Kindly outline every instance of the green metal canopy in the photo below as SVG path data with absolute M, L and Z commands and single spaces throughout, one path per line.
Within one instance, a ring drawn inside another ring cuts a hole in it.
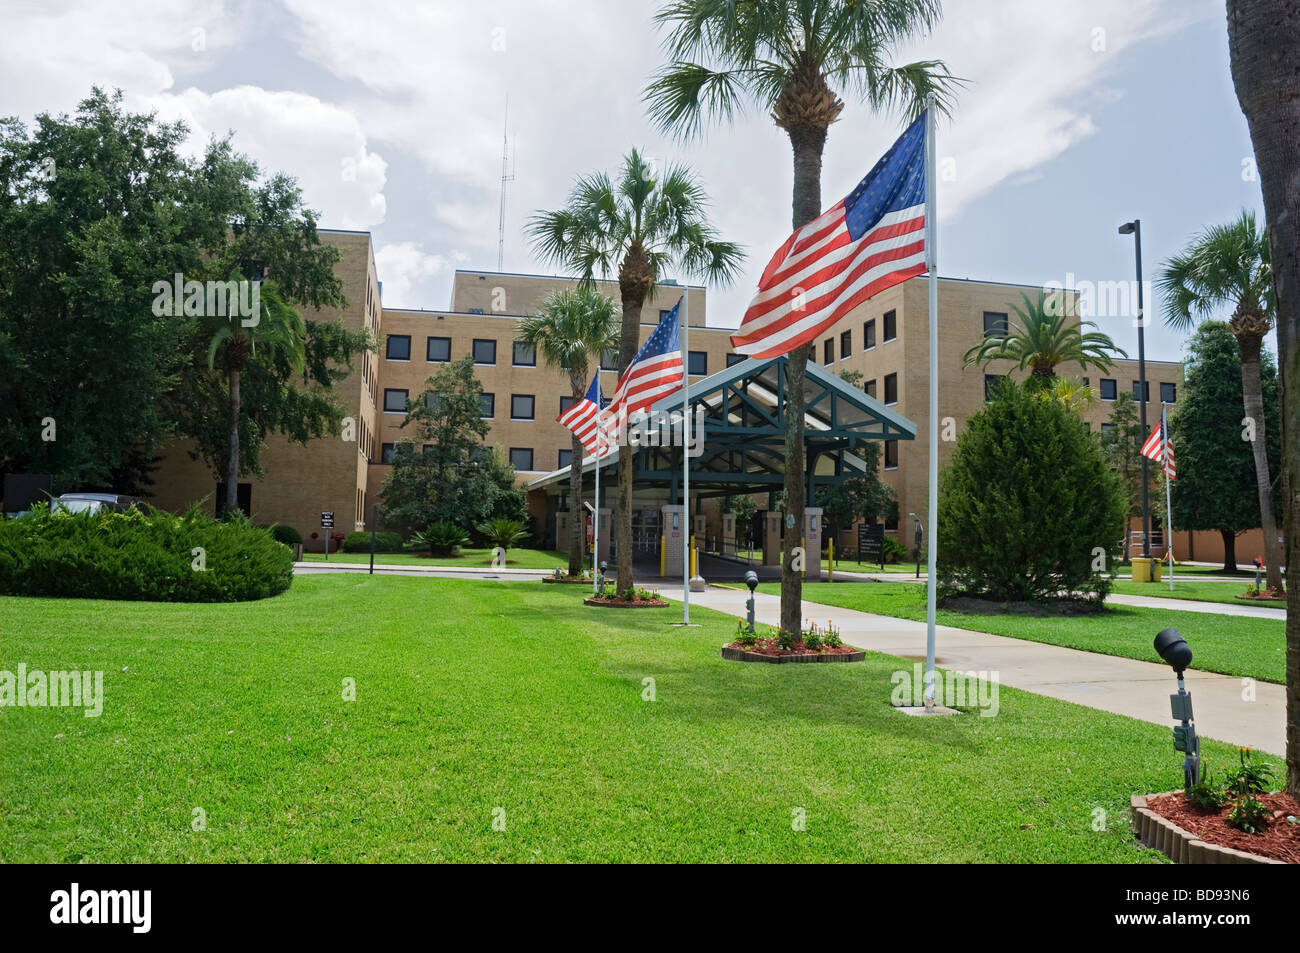
M 703 406 L 705 437 L 702 455 L 692 458 L 690 472 L 693 495 L 712 496 L 774 491 L 783 485 L 785 452 L 784 401 L 789 388 L 786 356 L 761 359 L 749 358 L 690 385 L 689 411 L 693 419 Z M 866 470 L 863 460 L 851 451 L 862 441 L 915 439 L 915 424 L 816 364 L 808 363 L 803 384 L 805 403 L 805 446 L 809 503 L 813 500 L 816 486 L 836 483 Z M 606 474 L 618 469 L 621 454 L 632 451 L 635 462 L 634 484 L 638 487 L 670 488 L 673 502 L 679 497 L 682 447 L 645 446 L 637 448 L 621 447 L 601 463 Z M 571 469 L 567 467 L 530 481 L 528 489 L 567 487 Z M 682 414 L 681 392 L 661 399 L 650 410 L 659 415 Z M 584 474 L 595 469 L 594 457 L 581 461 Z

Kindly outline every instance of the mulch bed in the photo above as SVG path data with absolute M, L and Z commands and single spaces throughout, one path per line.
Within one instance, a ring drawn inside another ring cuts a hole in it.
M 593 586 L 593 580 L 580 577 L 573 577 L 565 575 L 560 577 L 548 576 L 541 577 L 543 582 L 553 584 L 579 584 L 589 586 Z
M 1285 793 L 1256 795 L 1259 801 L 1274 811 L 1274 819 L 1261 833 L 1247 834 L 1227 824 L 1226 818 L 1233 806 L 1229 804 L 1218 810 L 1201 810 L 1188 803 L 1180 792 L 1170 794 L 1147 796 L 1147 808 L 1206 842 L 1294 864 L 1300 864 L 1300 823 L 1292 824 L 1286 820 L 1287 815 L 1300 817 L 1300 801 Z
M 853 646 L 823 647 L 818 650 L 809 650 L 801 644 L 793 649 L 782 649 L 777 638 L 758 638 L 753 646 L 746 646 L 734 641 L 723 647 L 722 657 L 731 660 L 777 663 L 796 662 L 845 662 L 860 661 L 865 658 L 865 651 Z
M 598 597 L 589 597 L 584 600 L 584 604 L 594 606 L 620 608 L 654 608 L 667 607 L 669 603 L 658 598 L 627 600 L 620 598 Z
M 1237 594 L 1235 598 L 1244 600 L 1257 601 L 1286 601 L 1286 593 L 1275 590 L 1269 590 L 1262 592 L 1250 593 L 1248 592 Z

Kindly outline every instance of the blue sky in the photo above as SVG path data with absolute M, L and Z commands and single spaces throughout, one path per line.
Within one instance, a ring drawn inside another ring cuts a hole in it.
M 196 151 L 210 135 L 235 129 L 237 146 L 268 168 L 296 174 L 325 226 L 372 230 L 387 306 L 446 308 L 454 268 L 495 268 L 502 128 L 507 95 L 517 177 L 508 190 L 505 268 L 552 273 L 530 254 L 521 230 L 531 211 L 560 205 L 576 173 L 612 168 L 634 144 L 662 163 L 682 161 L 696 169 L 712 198 L 714 219 L 725 236 L 748 246 L 750 264 L 735 288 L 711 290 L 708 323 L 735 327 L 767 258 L 788 232 L 791 170 L 788 143 L 766 116 L 754 111 L 698 141 L 682 144 L 657 135 L 646 120 L 640 92 L 661 59 L 652 0 L 442 0 L 438 4 L 343 0 L 123 0 L 114 3 L 1 3 L 6 30 L 0 36 L 0 112 L 29 119 L 39 111 L 69 111 L 93 84 L 122 87 L 132 106 L 189 121 Z M 1133 274 L 1133 240 L 1115 234 L 1119 223 L 1141 217 L 1146 275 L 1200 229 L 1260 205 L 1259 183 L 1242 174 L 1252 149 L 1229 76 L 1223 4 L 1212 0 L 948 0 L 942 27 L 898 58 L 941 57 L 972 83 L 937 145 L 955 175 L 940 185 L 940 270 L 943 275 L 1028 283 L 1129 280 Z M 899 117 L 875 116 L 851 101 L 827 142 L 822 195 L 828 204 L 849 191 L 900 131 Z M 1148 356 L 1176 360 L 1184 341 L 1155 321 L 1148 331 Z M 1099 318 L 1104 329 L 1135 354 L 1135 333 L 1128 318 Z

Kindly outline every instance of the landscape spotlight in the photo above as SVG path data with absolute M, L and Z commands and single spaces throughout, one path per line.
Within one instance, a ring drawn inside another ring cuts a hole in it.
M 1154 641 L 1154 648 L 1163 660 L 1173 668 L 1181 680 L 1182 673 L 1192 662 L 1192 651 L 1177 629 L 1171 628 L 1165 628 L 1159 632 Z
M 750 595 L 746 603 L 748 629 L 751 634 L 755 631 L 755 599 L 754 595 L 758 582 L 756 571 L 750 570 L 745 573 L 745 582 L 750 592 Z
M 1159 656 L 1175 670 L 1178 684 L 1178 692 L 1170 696 L 1172 718 L 1181 722 L 1174 727 L 1174 749 L 1184 753 L 1184 790 L 1188 790 L 1200 781 L 1199 740 L 1193 722 L 1192 700 L 1185 688 L 1183 673 L 1192 661 L 1192 651 L 1177 629 L 1167 628 L 1160 631 L 1153 642 Z

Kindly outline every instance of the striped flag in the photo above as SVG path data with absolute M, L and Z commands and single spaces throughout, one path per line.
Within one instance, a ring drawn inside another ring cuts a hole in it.
M 585 395 L 557 417 L 557 421 L 573 432 L 578 438 L 588 455 L 602 457 L 608 453 L 610 449 L 608 442 L 598 426 L 602 402 L 599 383 L 599 372 L 597 370 Z
M 921 114 L 847 197 L 793 233 L 777 251 L 760 277 L 758 293 L 753 299 L 732 342 L 738 353 L 764 358 L 785 354 L 815 339 L 861 302 L 890 287 L 927 270 L 925 240 L 925 112 Z
M 627 419 L 633 414 L 647 409 L 663 397 L 682 388 L 685 380 L 685 368 L 680 347 L 679 328 L 679 303 L 661 320 L 659 325 L 638 351 L 632 362 L 621 376 L 609 407 L 602 416 L 602 427 L 613 443 L 620 442 L 619 437 L 625 430 Z
M 1167 479 L 1172 480 L 1176 479 L 1176 470 L 1173 445 L 1169 434 L 1165 411 L 1162 406 L 1161 420 L 1154 428 L 1141 449 L 1142 455 L 1156 461 L 1161 462 L 1163 471 Z

